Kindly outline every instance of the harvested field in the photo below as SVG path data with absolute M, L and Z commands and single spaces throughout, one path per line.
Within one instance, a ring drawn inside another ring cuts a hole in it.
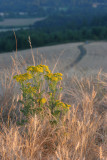
M 21 18 L 15 19 L 17 18 L 13 19 L 15 18 L 11 18 L 9 19 L 5 19 L 5 20 L 0 22 L 0 27 L 20 27 L 18 26 L 22 27 L 20 26 L 26 26 L 33 25 L 35 22 L 43 20 L 45 18 Z
M 86 69 L 97 70 L 101 69 L 106 72 L 107 70 L 107 42 L 95 42 L 88 44 L 84 45 L 85 50 L 86 48 L 87 53 L 85 57 L 80 61 L 81 62 L 77 64 L 78 69 L 79 68 L 81 67 L 82 69 Z
M 77 72 L 77 71 L 81 72 L 81 71 L 85 73 L 89 72 L 98 71 L 101 69 L 105 72 L 107 71 L 107 42 L 92 42 L 87 44 L 83 43 L 71 43 L 53 46 L 43 47 L 37 49 L 35 48 L 34 47 L 33 52 L 35 59 L 36 62 L 41 59 L 42 64 L 43 63 L 47 63 L 51 68 L 52 69 L 58 60 L 57 69 L 63 72 L 69 73 L 73 72 Z M 15 53 L 16 52 L 11 52 L 13 53 L 6 53 L 0 54 L 0 69 L 6 68 L 9 67 L 12 61 L 11 58 Z M 28 50 L 20 51 L 17 52 L 18 57 L 22 56 L 27 63 L 30 64 L 32 63 L 31 49 Z M 86 52 L 82 58 L 82 54 L 79 48 L 79 46 L 83 47 L 84 48 Z M 79 58 L 80 56 L 80 60 Z M 78 62 L 77 60 L 78 58 Z

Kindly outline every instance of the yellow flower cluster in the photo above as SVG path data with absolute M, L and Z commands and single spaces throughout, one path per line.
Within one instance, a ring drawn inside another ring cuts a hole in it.
M 46 99 L 44 98 L 40 98 L 42 99 L 39 99 L 36 101 L 42 103 L 40 104 L 45 104 L 46 103 Z
M 17 82 L 22 82 L 27 80 L 32 79 L 32 75 L 28 73 L 23 73 L 25 74 L 20 74 L 13 77 L 15 79 L 16 79 Z
M 49 74 L 46 74 L 46 76 L 49 80 L 57 82 L 61 80 L 62 80 L 62 73 L 53 73 L 55 74 L 51 73 L 47 73 Z
M 71 107 L 71 105 L 66 104 L 58 100 L 56 102 L 57 106 L 61 106 L 66 109 L 70 109 L 68 108 Z
M 29 87 L 25 89 L 25 92 L 28 93 L 36 93 L 36 87 L 29 86 Z
M 27 72 L 28 71 L 35 73 L 40 72 L 38 73 L 43 73 L 44 71 L 48 73 L 50 73 L 50 71 L 48 67 L 49 66 L 43 65 L 39 64 L 41 65 L 34 66 L 30 66 L 27 68 Z
M 42 98 L 41 101 L 42 104 L 46 103 L 46 99 L 44 98 Z
M 52 72 L 50 71 L 48 66 L 44 65 L 40 65 L 42 68 L 43 66 L 44 71 L 48 73 Z

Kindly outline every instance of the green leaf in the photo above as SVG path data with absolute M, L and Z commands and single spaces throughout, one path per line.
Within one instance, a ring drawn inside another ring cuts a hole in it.
M 56 116 L 60 114 L 62 112 L 59 110 L 55 110 L 57 111 L 54 111 L 53 115 Z
M 22 108 L 21 111 L 25 116 L 29 116 L 28 115 L 30 111 L 30 106 L 25 106 L 23 110 Z
M 39 111 L 42 111 L 42 108 L 39 107 L 34 110 L 41 112 Z
M 21 100 L 17 101 L 22 104 L 23 104 L 25 103 Z
M 51 125 L 54 125 L 55 124 L 56 126 L 57 122 L 56 120 L 50 120 Z
M 28 122 L 27 120 L 21 120 L 21 122 L 19 122 L 18 120 L 17 125 L 21 125 L 21 126 Z

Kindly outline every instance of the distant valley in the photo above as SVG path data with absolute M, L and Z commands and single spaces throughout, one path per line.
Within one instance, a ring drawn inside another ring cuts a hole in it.
M 79 0 L 81 1 L 75 0 L 30 0 L 32 1 L 26 0 L 0 0 L 0 30 L 1 28 L 0 37 L 0 53 L 5 52 L 10 52 L 16 48 L 15 39 L 13 32 L 13 28 L 16 33 L 18 46 L 17 46 L 19 50 L 30 48 L 29 47 L 28 37 L 31 37 L 32 46 L 35 47 L 45 46 L 58 44 L 71 42 L 92 41 L 107 40 L 107 0 Z

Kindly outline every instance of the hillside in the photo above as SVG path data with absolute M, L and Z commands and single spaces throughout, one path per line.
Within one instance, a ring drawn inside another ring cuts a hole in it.
M 14 52 L 9 55 L 9 53 L 0 55 L 0 127 L 0 160 L 36 160 L 78 160 L 106 160 L 107 154 L 106 150 L 107 132 L 107 73 L 103 72 L 107 70 L 107 42 L 87 42 L 85 43 L 72 43 L 61 45 L 40 48 L 31 50 L 19 51 L 14 56 Z M 101 67 L 102 68 L 102 72 L 97 73 Z M 33 57 L 30 51 L 34 52 Z M 42 70 L 43 66 L 46 70 Z
M 39 62 L 42 61 L 47 63 L 51 69 L 53 69 L 55 64 L 57 61 L 58 59 L 57 70 L 58 70 L 71 76 L 73 74 L 81 75 L 85 74 L 87 75 L 93 73 L 97 73 L 101 68 L 105 73 L 107 69 L 107 46 L 107 42 L 90 42 L 82 43 L 84 42 L 80 42 L 78 43 L 70 43 L 66 44 L 58 45 L 43 47 L 38 48 L 34 48 L 33 51 L 36 62 L 37 62 L 37 58 Z M 0 68 L 1 72 L 4 68 L 6 69 L 10 67 L 12 62 L 11 56 L 15 56 L 14 55 L 15 52 L 10 53 L 0 54 Z M 31 51 L 29 48 L 28 50 L 20 51 L 18 51 L 17 56 L 23 60 L 21 57 L 22 56 L 27 63 L 30 64 L 32 63 Z M 39 52 L 39 56 L 38 54 Z

